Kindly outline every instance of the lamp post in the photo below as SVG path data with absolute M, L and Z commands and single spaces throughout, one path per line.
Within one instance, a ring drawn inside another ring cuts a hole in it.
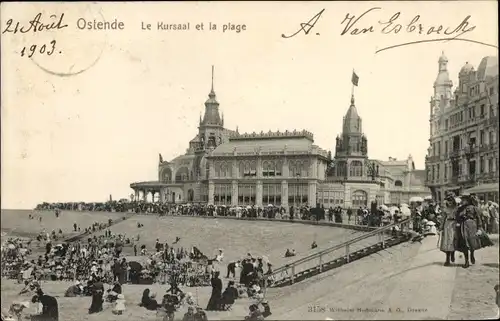
M 296 180 L 297 182 L 295 188 L 295 195 L 300 198 L 300 203 L 302 203 L 302 196 L 300 192 L 299 183 L 300 177 L 301 177 L 300 173 L 296 173 Z M 297 201 L 295 197 L 294 198 L 294 206 L 297 207 L 296 202 Z

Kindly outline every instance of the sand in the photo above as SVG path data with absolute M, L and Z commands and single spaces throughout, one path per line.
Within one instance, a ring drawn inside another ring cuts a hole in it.
M 498 237 L 493 237 L 496 241 L 496 246 L 480 250 L 476 253 L 477 263 L 466 270 L 458 266 L 442 267 L 444 256 L 436 247 L 436 238 L 426 238 L 422 244 L 404 243 L 288 287 L 269 289 L 266 295 L 273 311 L 272 319 L 305 320 L 321 320 L 328 317 L 336 320 L 371 319 L 470 319 L 493 317 L 497 311 L 493 286 L 498 283 Z M 125 233 L 131 236 L 139 233 L 141 242 L 151 247 L 156 239 L 172 243 L 176 236 L 181 237 L 180 246 L 196 245 L 207 254 L 214 254 L 219 247 L 223 248 L 227 260 L 238 258 L 250 251 L 254 255 L 267 254 L 276 267 L 287 262 L 282 256 L 287 247 L 296 249 L 300 256 L 312 253 L 309 248 L 312 240 L 316 239 L 320 249 L 332 244 L 337 244 L 363 233 L 338 228 L 279 222 L 259 222 L 183 217 L 159 217 L 148 215 L 137 215 L 111 228 L 116 233 Z M 112 315 L 110 307 L 105 307 L 105 311 L 97 315 L 88 315 L 91 298 L 59 298 L 61 321 L 90 320 L 155 320 L 155 314 L 137 306 L 143 290 L 148 287 L 161 296 L 168 287 L 159 285 L 124 285 L 124 291 L 127 302 L 127 312 L 121 316 Z M 242 320 L 248 312 L 249 299 L 238 300 L 230 312 L 206 312 L 210 320 Z M 19 297 L 15 294 L 23 287 L 12 280 L 2 280 L 1 289 L 2 303 L 20 299 L 29 299 L 29 296 Z M 63 282 L 43 282 L 43 288 L 48 294 L 61 296 L 70 284 Z M 205 307 L 210 294 L 210 287 L 182 289 L 194 294 L 201 306 Z M 176 313 L 176 319 L 182 320 L 183 310 Z M 72 215 L 81 214 L 70 213 L 63 221 L 73 219 Z M 136 225 L 138 221 L 145 225 L 139 230 Z M 17 220 L 16 226 L 22 228 L 22 220 Z M 457 254 L 457 263 L 462 263 L 462 259 Z M 365 240 L 367 246 L 373 240 Z M 224 287 L 229 280 L 223 279 Z M 66 222 L 70 227 L 74 222 Z M 2 211 L 2 229 L 4 224 Z

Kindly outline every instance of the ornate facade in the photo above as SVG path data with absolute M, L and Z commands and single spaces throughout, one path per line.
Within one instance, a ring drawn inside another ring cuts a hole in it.
M 429 191 L 424 185 L 423 176 L 426 172 L 422 170 L 416 170 L 411 154 L 407 160 L 399 161 L 391 156 L 388 161 L 372 160 L 368 159 L 368 141 L 362 130 L 362 119 L 358 114 L 353 96 L 348 110 L 343 120 L 342 134 L 336 138 L 335 157 L 326 179 L 320 186 L 319 200 L 325 207 L 338 206 L 356 208 L 367 206 L 374 201 L 380 204 L 394 204 L 409 203 L 411 197 L 416 196 L 424 197 L 429 195 Z
M 498 201 L 498 181 L 499 177 L 498 160 L 498 115 L 499 111 L 498 98 L 498 57 L 484 57 L 481 61 L 476 72 L 473 65 L 467 62 L 461 69 L 458 76 L 458 86 L 452 91 L 453 84 L 448 73 L 448 59 L 443 53 L 438 61 L 439 70 L 437 78 L 434 84 L 434 93 L 430 101 L 430 144 L 426 158 L 426 184 L 431 190 L 434 197 L 442 201 L 447 191 L 453 191 L 460 195 L 464 191 L 476 193 L 488 200 Z
M 158 170 L 158 181 L 138 182 L 130 185 L 135 192 L 134 198 L 148 200 L 148 194 L 152 194 L 152 200 L 173 203 L 204 203 L 231 206 L 246 206 L 250 205 L 263 206 L 270 204 L 284 207 L 306 205 L 314 207 L 318 203 L 326 207 L 335 206 L 351 207 L 368 205 L 372 201 L 389 204 L 407 202 L 411 196 L 420 195 L 425 196 L 427 192 L 422 182 L 414 179 L 416 174 L 412 160 L 400 162 L 393 160 L 386 162 L 368 159 L 368 150 L 367 139 L 362 132 L 362 121 L 358 114 L 352 97 L 350 106 L 344 119 L 342 136 L 337 137 L 334 162 L 330 159 L 329 153 L 314 144 L 313 134 L 305 130 L 277 131 L 244 134 L 224 128 L 224 118 L 220 116 L 219 105 L 213 87 L 213 78 L 212 87 L 205 105 L 205 116 L 199 120 L 198 134 L 189 142 L 189 146 L 185 154 L 170 161 L 164 161 L 160 155 Z

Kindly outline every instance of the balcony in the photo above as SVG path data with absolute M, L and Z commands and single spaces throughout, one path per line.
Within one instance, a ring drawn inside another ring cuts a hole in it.
M 477 175 L 475 174 L 471 174 L 467 175 L 464 175 L 460 177 L 460 182 L 463 183 L 472 183 L 476 181 L 477 179 Z
M 457 149 L 456 150 L 452 150 L 449 154 L 449 157 L 452 158 L 456 158 L 460 156 L 461 150 Z
M 440 160 L 440 156 L 431 156 L 427 158 L 427 161 L 430 163 L 438 162 Z
M 479 152 L 483 152 L 487 151 L 492 147 L 488 144 L 483 144 L 479 146 Z

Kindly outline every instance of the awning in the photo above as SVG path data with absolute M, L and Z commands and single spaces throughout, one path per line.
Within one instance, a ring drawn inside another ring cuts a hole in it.
M 464 191 L 466 193 L 474 193 L 476 194 L 481 193 L 498 192 L 499 190 L 499 183 L 491 183 L 487 184 L 484 184 L 476 186 L 475 186 Z

